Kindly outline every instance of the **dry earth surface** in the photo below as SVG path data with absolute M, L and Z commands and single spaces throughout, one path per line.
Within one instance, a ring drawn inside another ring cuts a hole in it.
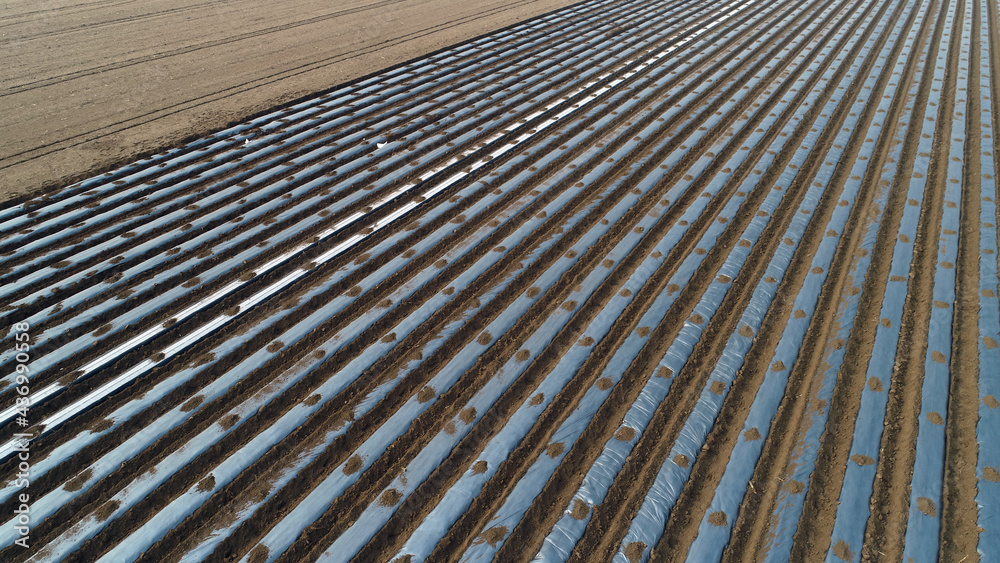
M 0 201 L 41 190 L 43 194 L 141 155 L 220 128 L 299 97 L 317 92 L 455 43 L 570 4 L 570 0 L 422 0 L 212 0 L 13 0 L 0 3 L 0 160 Z

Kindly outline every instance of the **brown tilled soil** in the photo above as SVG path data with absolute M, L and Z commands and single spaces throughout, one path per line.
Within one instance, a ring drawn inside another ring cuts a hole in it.
M 0 78 L 0 202 L 27 192 L 53 193 L 59 187 L 196 136 L 200 136 L 301 97 L 330 88 L 424 54 L 573 3 L 569 0 L 351 0 L 344 2 L 293 0 L 277 3 L 267 0 L 168 0 L 96 2 L 47 0 L 0 2 L 0 50 L 4 58 Z

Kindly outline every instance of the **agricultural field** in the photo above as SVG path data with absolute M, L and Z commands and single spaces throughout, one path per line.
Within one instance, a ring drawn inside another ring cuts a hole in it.
M 0 371 L 0 560 L 9 561 L 649 561 L 990 561 L 1000 557 L 1000 340 L 995 124 L 1000 116 L 1000 12 L 988 0 L 586 0 L 387 69 L 42 195 L 21 196 L 0 207 L 0 313 L 7 326 Z
M 261 114 L 294 100 L 431 52 L 572 4 L 572 0 L 282 0 L 277 4 L 271 0 L 5 0 L 0 3 L 0 132 L 0 203 L 21 194 L 58 191 L 69 184 Z

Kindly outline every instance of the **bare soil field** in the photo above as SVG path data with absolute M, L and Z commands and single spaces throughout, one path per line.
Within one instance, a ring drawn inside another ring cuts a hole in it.
M 986 0 L 677 0 L 586 0 L 406 62 L 36 195 L 22 195 L 0 206 L 0 325 L 9 326 L 0 355 L 0 555 L 2 561 L 616 561 L 991 561 L 1000 551 L 1000 331 L 996 126 L 1000 118 L 1000 12 Z
M 0 4 L 0 49 L 3 59 L 0 77 L 0 202 L 24 193 L 47 192 L 183 140 L 209 133 L 291 100 L 329 88 L 435 50 L 570 4 L 570 0 L 395 0 L 332 2 L 313 0 L 270 1 L 262 0 L 108 0 L 16 0 Z

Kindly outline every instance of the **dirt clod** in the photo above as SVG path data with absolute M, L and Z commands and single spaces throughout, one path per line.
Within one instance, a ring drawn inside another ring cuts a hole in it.
M 234 413 L 230 413 L 221 419 L 219 423 L 223 430 L 228 430 L 235 426 L 240 419 L 239 415 Z
M 643 554 L 647 546 L 644 542 L 639 541 L 629 542 L 624 551 L 624 554 L 630 563 L 638 563 L 642 561 Z
M 854 557 L 854 553 L 850 549 L 847 543 L 846 544 L 842 539 L 838 540 L 833 549 L 834 555 L 840 559 L 846 561 L 852 561 Z
M 486 542 L 492 548 L 496 548 L 498 543 L 506 537 L 508 529 L 506 526 L 495 526 L 484 531 L 480 537 L 481 540 Z
M 116 500 L 112 500 L 105 503 L 95 512 L 95 517 L 99 522 L 103 522 L 109 519 L 120 506 L 120 501 Z
M 186 402 L 181 408 L 181 412 L 188 412 L 192 411 L 198 407 L 204 400 L 204 395 L 197 395 Z
M 583 520 L 588 516 L 590 512 L 590 508 L 587 503 L 580 499 L 574 499 L 573 503 L 573 507 L 571 513 L 571 517 L 577 520 Z
M 269 549 L 263 544 L 258 544 L 252 549 L 248 555 L 249 563 L 264 563 L 267 561 L 269 554 Z
M 198 483 L 196 490 L 200 492 L 206 492 L 210 491 L 215 488 L 216 482 L 214 475 L 210 474 Z
M 851 460 L 860 466 L 865 466 L 874 464 L 875 460 L 869 456 L 860 454 L 855 454 L 851 456 Z
M 634 439 L 636 433 L 635 429 L 627 426 L 623 426 L 617 430 L 614 436 L 618 441 L 628 442 Z
M 382 494 L 379 500 L 379 505 L 386 507 L 392 507 L 399 503 L 403 495 L 398 490 L 390 488 Z
M 429 386 L 425 386 L 417 393 L 417 398 L 420 403 L 425 403 L 433 399 L 436 395 L 436 390 Z
M 114 424 L 114 419 L 110 418 L 104 418 L 90 425 L 90 431 L 94 433 L 100 433 L 105 431 L 111 428 Z
M 477 413 L 476 407 L 469 407 L 461 411 L 460 418 L 463 422 L 467 424 L 471 424 L 475 420 Z
M 727 515 L 722 511 L 716 511 L 709 515 L 708 521 L 711 525 L 719 527 L 723 527 L 727 526 Z
M 348 475 L 352 474 L 360 470 L 363 465 L 363 459 L 359 455 L 355 454 L 350 458 L 344 466 L 343 472 Z
M 89 467 L 82 472 L 78 474 L 70 480 L 69 479 L 64 486 L 65 491 L 74 492 L 81 490 L 86 483 L 91 477 L 93 473 L 92 469 Z

